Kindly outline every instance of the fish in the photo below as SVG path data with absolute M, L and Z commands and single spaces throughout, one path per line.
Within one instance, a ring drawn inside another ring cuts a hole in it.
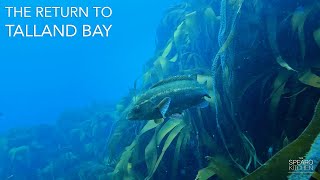
M 126 119 L 131 120 L 153 120 L 157 123 L 161 123 L 166 119 L 175 114 L 181 114 L 187 109 L 194 107 L 206 108 L 209 104 L 204 97 L 211 98 L 206 88 L 203 84 L 199 84 L 196 80 L 192 75 L 181 75 L 179 76 L 174 76 L 163 80 L 155 84 L 138 97 L 128 111 Z

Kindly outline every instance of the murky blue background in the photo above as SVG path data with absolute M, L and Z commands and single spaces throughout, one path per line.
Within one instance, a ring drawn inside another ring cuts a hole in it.
M 163 13 L 170 5 L 174 4 L 175 0 L 165 0 L 147 1 L 143 0 L 129 1 L 123 1 L 111 0 L 107 1 L 97 0 L 83 0 L 79 1 L 73 0 L 38 1 L 36 2 L 29 0 L 21 2 L 8 0 L 1 0 L 0 5 L 0 112 L 0 131 L 13 127 L 29 126 L 34 124 L 54 122 L 62 111 L 69 108 L 82 107 L 94 102 L 114 103 L 127 93 L 136 78 L 141 75 L 144 62 L 150 58 L 154 52 L 155 32 Z M 79 25 L 84 24 L 113 24 L 109 38 L 76 38 L 69 39 L 57 38 L 42 38 L 28 39 L 7 37 L 7 30 L 4 24 L 36 24 L 40 25 L 49 24 L 68 24 L 66 23 Z M 113 16 L 109 19 L 93 19 L 95 18 L 69 19 L 54 18 L 50 19 L 22 18 L 7 18 L 6 6 L 83 6 L 110 6 L 113 10 Z

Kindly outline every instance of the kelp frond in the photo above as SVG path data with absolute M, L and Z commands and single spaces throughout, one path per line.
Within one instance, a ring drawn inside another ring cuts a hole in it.
M 288 168 L 288 163 L 290 159 L 297 159 L 306 155 L 310 148 L 312 144 L 318 135 L 320 131 L 320 99 L 316 106 L 314 114 L 312 119 L 307 127 L 298 138 L 278 152 L 273 157 L 252 173 L 242 179 L 247 180 L 262 179 L 260 180 L 269 179 L 286 179 L 289 173 Z

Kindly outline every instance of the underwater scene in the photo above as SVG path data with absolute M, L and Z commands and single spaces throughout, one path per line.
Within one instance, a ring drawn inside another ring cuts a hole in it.
M 0 61 L 0 79 L 2 83 L 0 99 L 0 180 L 160 180 L 164 179 L 207 180 L 280 180 L 284 179 L 297 180 L 320 179 L 320 0 L 204 0 L 154 1 L 140 0 L 136 2 L 121 3 L 109 0 L 114 9 L 112 36 L 108 39 L 42 41 L 18 39 L 5 41 L 6 48 L 26 49 L 16 52 L 6 52 L 4 47 L 1 53 L 7 56 Z M 63 62 L 46 64 L 45 60 L 62 58 L 56 54 L 65 55 Z M 14 54 L 17 59 L 28 57 L 30 61 L 19 60 L 8 63 L 9 54 Z M 51 42 L 50 51 L 40 52 Z M 36 86 L 25 89 L 34 79 Z M 13 74 L 10 68 L 20 63 Z M 29 67 L 32 62 L 41 67 Z M 46 77 L 46 71 L 55 75 Z M 34 60 L 33 55 L 43 53 Z M 39 73 L 30 75 L 34 71 Z

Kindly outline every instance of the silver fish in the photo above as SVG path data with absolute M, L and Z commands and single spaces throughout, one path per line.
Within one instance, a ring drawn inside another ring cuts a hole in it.
M 202 85 L 198 83 L 195 79 L 190 76 L 175 76 L 161 81 L 152 86 L 152 87 L 137 98 L 137 99 L 129 110 L 127 116 L 127 120 L 154 120 L 158 123 L 163 121 L 163 119 L 167 118 L 175 114 L 181 114 L 183 111 L 192 107 L 207 107 L 209 103 L 205 100 L 204 96 L 210 98 L 208 94 L 207 89 Z

